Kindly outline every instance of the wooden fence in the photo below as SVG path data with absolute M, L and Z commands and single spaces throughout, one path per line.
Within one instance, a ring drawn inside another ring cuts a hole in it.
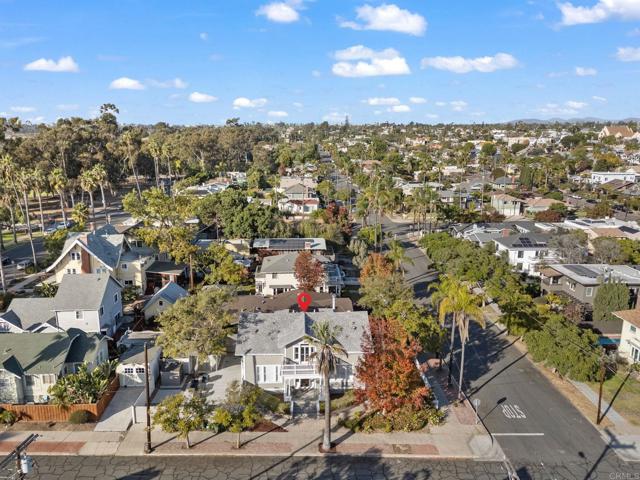
M 90 404 L 76 404 L 65 407 L 47 404 L 0 404 L 0 408 L 14 412 L 20 421 L 33 422 L 67 422 L 72 412 L 84 410 L 90 413 L 90 421 L 95 421 L 99 420 L 115 394 L 119 387 L 119 378 L 117 374 L 108 387 L 106 392 L 96 403 Z

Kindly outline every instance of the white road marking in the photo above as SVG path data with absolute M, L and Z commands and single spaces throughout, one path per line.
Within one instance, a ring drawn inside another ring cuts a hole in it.
M 494 433 L 491 435 L 496 436 L 543 436 L 546 434 L 542 433 L 528 433 L 524 432 L 526 433 Z
M 512 419 L 526 419 L 526 415 L 518 405 L 513 404 L 513 405 L 506 404 L 502 406 L 502 411 L 505 417 Z

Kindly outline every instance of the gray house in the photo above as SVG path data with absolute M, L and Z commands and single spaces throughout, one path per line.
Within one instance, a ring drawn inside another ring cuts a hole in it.
M 78 366 L 86 362 L 91 370 L 108 359 L 107 338 L 97 333 L 86 333 L 76 329 L 65 332 L 51 333 L 0 334 L 0 403 L 22 404 L 30 402 L 41 403 L 49 401 L 48 388 L 55 384 L 60 377 L 75 372 Z
M 561 293 L 592 308 L 598 288 L 606 281 L 614 281 L 621 282 L 630 288 L 631 301 L 630 309 L 635 306 L 640 285 L 640 271 L 633 267 L 625 265 L 585 264 L 569 264 L 563 265 L 555 264 L 541 269 L 541 290 L 545 293 Z
M 310 357 L 315 348 L 305 340 L 306 336 L 313 336 L 313 323 L 327 321 L 332 325 L 340 327 L 336 338 L 347 352 L 347 357 L 340 359 L 336 374 L 330 379 L 331 389 L 342 390 L 353 387 L 355 366 L 362 353 L 361 345 L 364 333 L 369 329 L 368 312 L 336 312 L 328 310 L 309 313 L 282 311 L 271 313 L 240 313 L 235 354 L 241 357 L 241 376 L 243 380 L 257 385 L 264 389 L 284 393 L 285 400 L 291 400 L 294 389 L 311 388 L 321 393 L 321 377 Z

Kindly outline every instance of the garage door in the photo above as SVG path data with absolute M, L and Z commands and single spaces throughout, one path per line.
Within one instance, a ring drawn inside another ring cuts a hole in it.
M 120 375 L 120 384 L 124 386 L 143 386 L 145 374 L 144 373 L 144 368 L 125 367 L 123 371 Z

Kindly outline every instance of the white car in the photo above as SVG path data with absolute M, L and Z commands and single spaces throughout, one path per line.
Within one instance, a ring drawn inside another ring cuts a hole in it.
M 33 261 L 31 260 L 22 260 L 16 264 L 16 269 L 19 270 L 25 270 L 30 267 L 34 265 Z

